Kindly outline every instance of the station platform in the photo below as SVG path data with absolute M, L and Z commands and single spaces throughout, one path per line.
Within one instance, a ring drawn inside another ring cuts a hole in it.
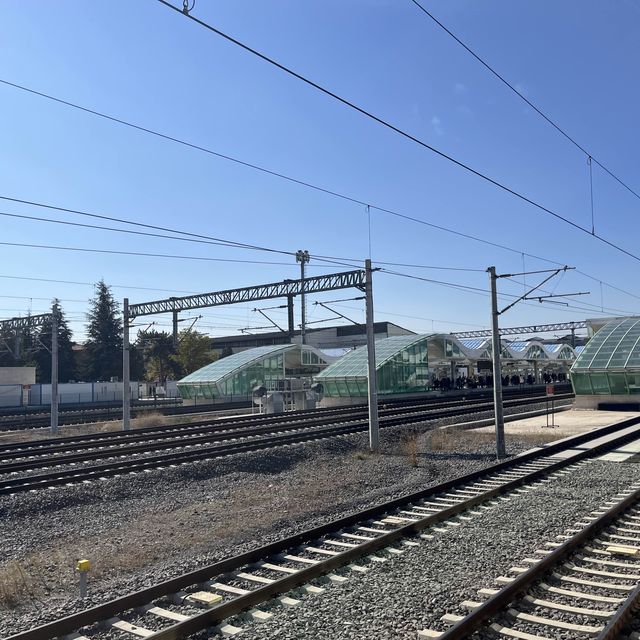
M 626 411 L 601 411 L 573 409 L 555 414 L 553 422 L 557 426 L 546 428 L 546 416 L 541 416 L 505 423 L 505 434 L 521 434 L 547 436 L 557 442 L 569 437 L 622 421 L 626 419 L 640 416 L 640 412 Z M 627 428 L 631 431 L 636 430 L 639 434 L 638 439 L 631 442 L 616 450 L 603 455 L 599 459 L 611 462 L 640 462 L 640 424 Z M 569 458 L 576 453 L 579 449 L 571 449 L 558 454 L 558 458 Z M 613 436 L 604 436 L 582 447 L 592 447 L 602 443 Z M 495 426 L 479 428 L 475 431 L 491 433 L 495 432 Z M 543 445 L 531 449 L 531 451 L 545 449 Z

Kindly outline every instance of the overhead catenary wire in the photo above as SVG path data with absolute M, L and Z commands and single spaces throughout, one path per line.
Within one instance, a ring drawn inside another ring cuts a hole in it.
M 308 181 L 298 179 L 253 163 L 248 162 L 180 139 L 71 102 L 0 78 L 0 83 L 15 88 L 123 125 L 209 154 L 245 167 L 253 169 L 298 185 L 315 190 L 340 199 L 361 205 L 368 206 L 372 209 L 409 221 L 490 246 L 552 264 L 562 266 L 563 262 L 547 258 L 440 225 L 378 205 L 314 184 Z M 123 220 L 79 210 L 5 195 L 0 195 L 0 199 L 74 214 L 91 216 L 134 225 L 214 240 L 215 238 L 128 220 Z M 602 283 L 618 291 L 634 297 L 640 297 L 621 288 L 604 282 Z M 599 278 L 578 270 L 582 275 L 600 283 Z
M 441 281 L 414 275 L 393 271 L 386 269 L 380 269 L 381 273 L 412 279 L 450 288 L 467 291 L 472 294 L 488 297 L 490 293 L 485 289 L 451 282 Z M 573 310 L 577 310 L 583 312 L 596 312 L 598 310 L 566 303 L 566 307 Z M 510 294 L 502 291 L 497 297 L 511 300 L 521 297 L 518 295 Z M 538 304 L 542 304 L 549 308 L 550 301 L 540 300 Z M 536 304 L 526 303 L 522 303 L 528 306 L 537 306 Z M 519 285 L 523 284 L 520 282 L 515 282 Z M 601 313 L 604 313 L 604 308 L 602 308 Z M 563 308 L 563 311 L 567 309 Z
M 294 267 L 297 265 L 291 263 L 250 260 L 196 256 L 164 254 L 141 252 L 102 249 L 82 247 L 77 247 L 54 245 L 49 245 L 30 243 L 20 243 L 0 241 L 0 245 L 30 248 L 90 253 L 135 256 L 198 261 L 204 261 L 228 263 L 241 263 L 265 265 L 274 265 L 281 266 Z
M 446 232 L 508 251 L 523 254 L 536 259 L 547 262 L 551 264 L 561 265 L 562 263 L 527 252 L 523 252 L 508 246 L 493 242 L 474 236 L 438 225 L 382 207 L 375 205 L 369 205 L 374 209 Z M 213 152 L 210 152 L 216 155 L 258 170 L 267 172 L 287 180 L 316 189 L 340 198 L 364 204 L 364 201 L 355 199 L 340 193 L 333 191 L 302 181 L 269 170 L 264 168 Z M 74 213 L 83 214 L 88 213 L 75 210 L 37 202 L 5 196 L 0 196 L 0 198 L 16 202 Z M 581 270 L 577 270 L 577 272 L 590 279 L 596 282 L 602 282 L 603 285 L 632 297 L 640 299 L 638 295 L 630 292 L 620 287 L 604 281 Z M 75 107 L 93 113 L 92 111 L 47 95 L 1 80 L 0 81 L 10 85 Z M 165 229 L 154 225 L 146 225 L 142 223 L 138 223 L 128 220 L 122 220 L 123 223 L 161 229 Z M 131 124 L 108 116 L 104 116 L 108 118 L 124 124 Z M 160 134 L 163 137 L 182 143 L 182 141 Z M 186 234 L 190 233 L 179 230 L 171 230 L 177 233 Z M 384 264 L 403 266 L 401 263 L 386 263 Z M 156 132 L 142 128 L 144 130 L 155 134 Z M 98 214 L 89 214 L 98 217 L 102 217 Z M 107 220 L 115 218 L 104 216 Z M 241 243 L 234 243 L 234 246 L 239 246 Z M 424 265 L 424 268 L 435 268 Z M 197 237 L 199 234 L 189 234 Z M 98 115 L 103 116 L 102 114 L 95 112 Z M 446 268 L 448 269 L 455 270 L 455 268 Z
M 165 230 L 167 228 L 137 222 L 117 217 L 83 211 L 71 208 L 7 196 L 0 194 L 0 199 L 68 213 L 76 214 L 119 222 L 161 230 Z M 443 231 L 501 248 L 511 252 L 537 259 L 555 265 L 562 266 L 563 263 L 498 244 L 467 234 L 426 222 L 419 219 L 397 214 L 416 222 L 437 228 Z M 478 269 L 417 264 L 376 261 L 377 265 L 456 271 L 473 271 L 484 272 L 484 269 Z M 631 297 L 640 299 L 640 295 L 632 293 L 627 290 L 607 282 L 598 277 L 593 276 L 576 268 L 576 272 L 594 281 Z M 339 258 L 313 254 L 315 259 L 338 261 L 333 263 L 338 264 L 342 261 L 350 260 L 359 263 L 358 259 Z M 199 236 L 207 239 L 201 241 L 205 243 L 209 240 L 213 243 L 219 241 L 213 237 Z M 191 233 L 180 230 L 172 230 L 172 232 L 187 235 Z M 29 219 L 31 216 L 16 216 Z M 195 293 L 193 292 L 183 291 L 182 293 Z M 373 204 L 372 208 L 380 209 Z M 108 227 L 96 227 L 106 229 Z M 347 265 L 353 267 L 358 265 Z M 165 291 L 163 289 L 156 290 Z
M 36 216 L 6 212 L 0 212 L 0 216 L 48 223 L 100 230 L 165 239 L 204 244 L 226 246 L 237 248 L 235 244 L 228 245 L 227 241 L 209 240 L 148 232 L 137 231 L 100 225 L 95 225 L 47 218 Z M 464 267 L 454 267 L 400 263 L 382 261 L 377 264 L 449 271 L 484 272 L 484 270 Z M 342 266 L 349 266 L 358 267 L 364 260 L 353 258 L 336 257 L 313 254 L 314 259 L 327 262 L 331 264 L 342 264 Z M 289 263 L 266 262 L 265 264 L 277 264 L 288 265 Z M 104 218 L 108 216 L 97 216 Z M 184 233 L 176 231 L 175 233 Z
M 588 158 L 590 169 L 592 160 L 611 177 L 637 198 L 640 199 L 640 194 L 620 178 L 601 161 L 600 161 L 589 151 L 573 137 L 568 133 L 555 121 L 538 107 L 494 68 L 457 36 L 417 0 L 410 0 L 413 4 L 432 20 L 436 24 L 459 44 L 492 74 L 521 99 L 549 124 L 584 154 Z
M 424 148 L 505 192 L 576 229 L 597 239 L 604 244 L 640 262 L 639 256 L 598 234 L 593 233 L 588 229 L 557 212 L 547 207 L 496 179 L 430 144 L 368 110 L 328 89 L 298 72 L 201 20 L 191 14 L 185 15 L 176 7 L 166 0 L 156 0 L 161 4 L 183 15 L 188 19 L 275 67 L 315 89 L 406 139 Z

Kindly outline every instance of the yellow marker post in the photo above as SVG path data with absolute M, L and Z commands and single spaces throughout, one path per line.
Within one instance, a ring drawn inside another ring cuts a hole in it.
M 77 561 L 76 570 L 80 575 L 80 598 L 85 599 L 87 595 L 88 573 L 90 569 L 90 561 L 87 559 L 81 559 Z

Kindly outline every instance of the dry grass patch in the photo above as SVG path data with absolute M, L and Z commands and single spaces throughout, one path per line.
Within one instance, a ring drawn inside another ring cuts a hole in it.
M 407 434 L 403 437 L 402 448 L 403 454 L 405 455 L 410 466 L 414 467 L 418 467 L 418 458 L 420 451 L 420 434 L 414 431 Z
M 11 609 L 16 607 L 24 598 L 32 595 L 34 588 L 34 580 L 19 562 L 11 562 L 0 570 L 0 607 Z
M 429 450 L 434 451 L 454 452 L 459 451 L 462 447 L 472 449 L 495 442 L 495 433 L 486 431 L 479 432 L 472 430 L 446 429 L 437 429 L 430 432 L 429 439 Z M 507 432 L 505 436 L 507 443 L 512 439 L 534 446 L 545 444 L 565 437 L 569 434 L 557 429 L 546 429 L 542 431 L 533 431 L 526 433 L 511 434 Z

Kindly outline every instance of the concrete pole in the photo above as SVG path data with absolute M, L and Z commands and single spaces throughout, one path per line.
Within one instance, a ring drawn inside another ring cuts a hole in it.
M 177 349 L 178 343 L 178 311 L 173 309 L 172 314 L 172 333 L 173 347 Z
M 52 317 L 51 364 L 51 394 L 50 423 L 51 435 L 56 436 L 58 432 L 58 368 L 59 364 L 58 335 L 58 315 L 57 310 L 54 306 Z
M 366 328 L 368 360 L 368 397 L 370 450 L 375 453 L 379 447 L 379 428 L 375 350 L 374 318 L 373 301 L 371 259 L 366 259 L 365 264 L 366 273 L 365 290 L 366 320 Z
M 288 331 L 290 340 L 292 340 L 295 332 L 294 319 L 294 296 L 290 295 L 291 296 L 287 296 L 287 302 L 288 324 Z
M 496 271 L 494 266 L 488 268 L 490 279 L 491 296 L 492 342 L 493 372 L 494 403 L 496 432 L 496 453 L 498 460 L 506 457 L 502 390 L 501 361 L 501 346 L 499 333 L 498 320 L 499 315 L 497 298 Z
M 123 305 L 123 387 L 122 392 L 123 430 L 130 430 L 130 358 L 129 335 L 129 303 L 128 298 L 124 298 Z

